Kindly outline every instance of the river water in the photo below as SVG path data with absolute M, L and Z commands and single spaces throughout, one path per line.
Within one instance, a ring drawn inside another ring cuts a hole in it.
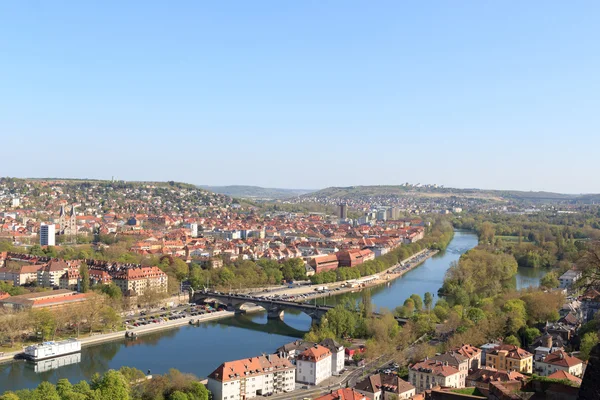
M 149 370 L 153 373 L 165 373 L 171 368 L 205 377 L 224 361 L 239 359 L 273 351 L 280 346 L 302 336 L 309 329 L 311 321 L 307 315 L 285 311 L 285 322 L 268 320 L 265 313 L 246 315 L 204 323 L 199 326 L 190 326 L 144 335 L 135 340 L 120 340 L 83 348 L 80 354 L 69 356 L 37 365 L 22 361 L 0 365 L 0 392 L 34 387 L 43 381 L 55 382 L 62 378 L 68 378 L 72 383 L 91 379 L 92 375 L 125 366 L 135 367 L 145 372 Z M 437 290 L 441 287 L 446 269 L 465 252 L 477 245 L 477 237 L 474 233 L 457 231 L 446 251 L 437 254 L 400 278 L 385 285 L 370 289 L 372 302 L 378 308 L 394 309 L 413 293 L 422 295 L 429 290 L 437 300 Z M 361 293 L 350 293 L 319 300 L 331 305 L 348 298 L 356 300 Z M 517 287 L 535 285 L 535 277 L 517 277 Z

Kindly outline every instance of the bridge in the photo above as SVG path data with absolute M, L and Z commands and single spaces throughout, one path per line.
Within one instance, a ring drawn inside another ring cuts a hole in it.
M 284 310 L 289 309 L 298 310 L 310 316 L 314 324 L 319 324 L 323 316 L 334 307 L 321 305 L 314 305 L 283 300 L 277 300 L 266 298 L 249 297 L 244 295 L 230 294 L 215 292 L 195 292 L 192 296 L 192 302 L 196 303 L 201 302 L 217 302 L 224 305 L 227 305 L 228 309 L 233 309 L 238 313 L 243 313 L 243 307 L 252 304 L 261 307 L 267 311 L 268 315 L 268 319 L 278 319 L 283 321 L 284 317 Z

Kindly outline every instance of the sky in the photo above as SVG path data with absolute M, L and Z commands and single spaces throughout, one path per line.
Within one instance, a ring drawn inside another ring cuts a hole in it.
M 24 1 L 0 2 L 0 177 L 64 177 L 158 181 L 169 180 L 211 185 L 237 184 L 312 189 L 334 186 L 427 183 L 464 188 L 543 190 L 570 193 L 600 193 L 600 23 L 600 1 L 354 1 L 350 0 L 252 1 Z

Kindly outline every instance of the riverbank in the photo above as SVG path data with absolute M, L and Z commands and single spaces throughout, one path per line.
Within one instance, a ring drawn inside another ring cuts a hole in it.
M 411 256 L 397 264 L 377 274 L 360 278 L 363 283 L 355 287 L 350 287 L 347 282 L 336 282 L 328 285 L 330 292 L 315 292 L 314 286 L 303 286 L 295 288 L 283 288 L 265 293 L 256 294 L 261 298 L 280 291 L 288 295 L 301 295 L 310 294 L 309 298 L 299 298 L 294 300 L 298 302 L 335 295 L 359 291 L 365 288 L 381 285 L 394 280 L 417 267 L 427 260 L 435 255 L 439 251 L 426 249 Z M 82 347 L 117 340 L 123 339 L 127 332 L 133 332 L 137 336 L 158 331 L 172 329 L 187 325 L 193 320 L 199 323 L 231 317 L 236 313 L 232 311 L 219 311 L 213 313 L 187 317 L 175 320 L 156 323 L 136 327 L 130 326 L 125 330 L 101 334 L 95 334 L 85 337 L 79 338 Z M 0 353 L 0 364 L 12 362 L 23 350 L 5 353 Z M 264 311 L 263 307 L 255 306 L 245 308 L 245 313 L 252 313 Z
M 189 325 L 191 320 L 194 323 L 201 323 L 231 317 L 236 314 L 232 311 L 218 311 L 213 313 L 186 317 L 176 320 L 156 323 L 137 327 L 129 326 L 124 330 L 101 334 L 93 334 L 89 336 L 78 338 L 82 348 L 88 346 L 122 339 L 126 337 L 126 333 L 131 332 L 138 336 L 164 330 L 178 328 L 182 326 Z M 0 353 L 0 364 L 7 363 L 14 361 L 16 357 L 23 353 L 23 351 L 15 351 L 6 353 Z M 249 307 L 244 311 L 247 313 L 254 313 L 264 311 L 262 307 L 255 306 Z M 135 341 L 135 337 L 130 339 Z

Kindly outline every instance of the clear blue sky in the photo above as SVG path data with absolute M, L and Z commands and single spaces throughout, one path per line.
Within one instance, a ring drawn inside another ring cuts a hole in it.
M 600 2 L 596 1 L 280 1 L 150 1 L 5 1 L 0 3 L 0 127 L 2 155 L 0 167 L 1 176 L 118 178 L 128 180 L 175 180 L 201 184 L 249 184 L 273 187 L 308 188 L 369 184 L 436 183 L 448 186 L 600 193 Z

